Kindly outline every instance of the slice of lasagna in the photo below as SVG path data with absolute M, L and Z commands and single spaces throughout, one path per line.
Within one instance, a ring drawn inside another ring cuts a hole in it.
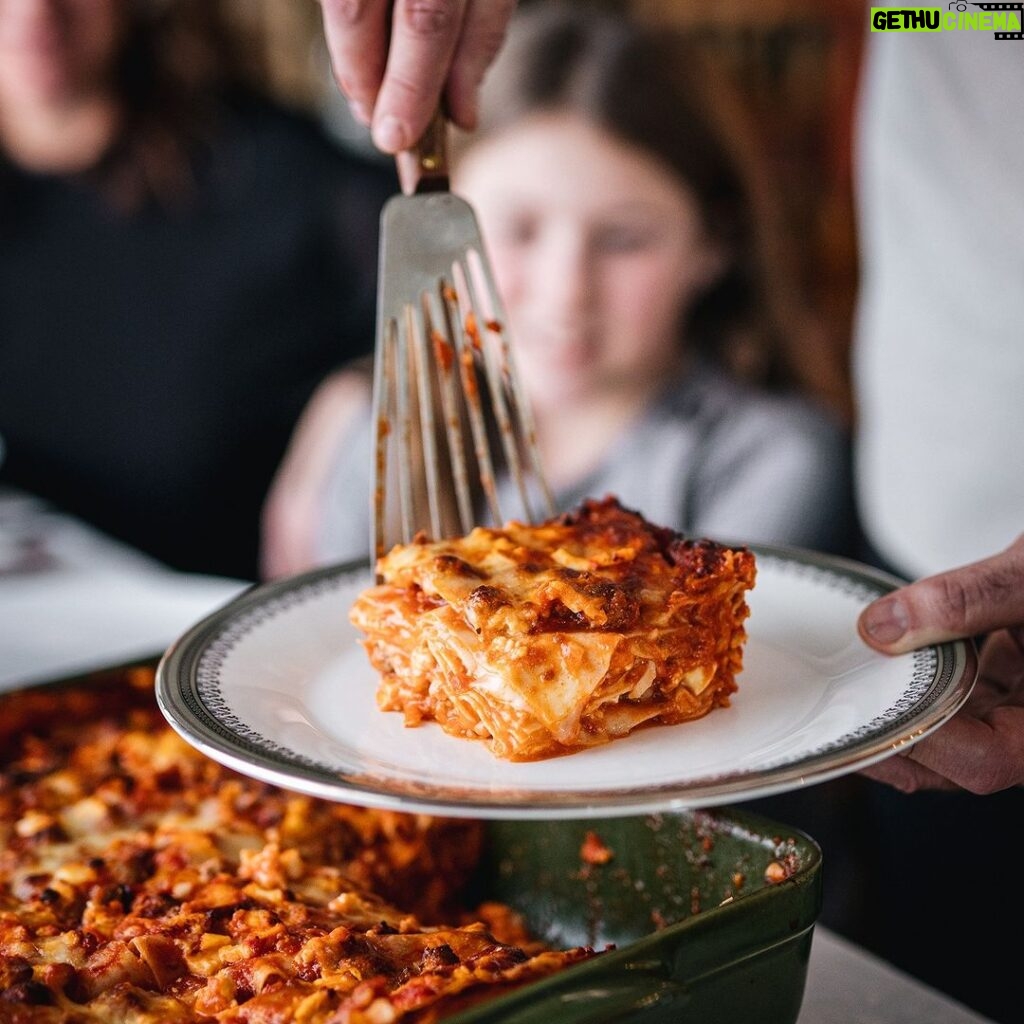
M 730 548 L 709 540 L 690 540 L 651 523 L 610 497 L 586 502 L 572 512 L 534 527 L 513 521 L 498 529 L 478 528 L 462 538 L 397 546 L 377 562 L 382 583 L 363 591 L 351 610 L 351 621 L 366 634 L 363 643 L 381 678 L 376 700 L 382 710 L 403 712 L 407 726 L 432 719 L 453 736 L 483 740 L 496 756 L 518 762 L 564 754 L 624 736 L 640 726 L 690 721 L 729 703 L 741 666 L 748 608 L 744 597 L 755 581 L 755 558 L 747 548 Z

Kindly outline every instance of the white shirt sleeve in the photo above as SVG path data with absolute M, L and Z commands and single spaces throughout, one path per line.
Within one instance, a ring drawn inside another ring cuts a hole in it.
M 996 40 L 992 32 L 942 32 L 933 34 L 871 34 L 859 108 L 856 177 L 861 255 L 861 280 L 854 353 L 858 422 L 855 468 L 861 516 L 869 540 L 884 557 L 908 575 L 924 575 L 980 558 L 1006 547 L 1024 528 L 1024 129 L 1019 112 L 1024 90 L 1024 41 Z

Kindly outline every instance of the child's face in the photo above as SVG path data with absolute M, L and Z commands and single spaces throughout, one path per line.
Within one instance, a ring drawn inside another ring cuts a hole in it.
M 635 391 L 638 383 L 662 380 L 678 352 L 680 319 L 696 294 L 714 279 L 721 267 L 721 255 L 706 242 L 691 193 L 669 169 L 639 149 L 623 143 L 569 114 L 535 116 L 470 149 L 458 167 L 453 186 L 477 211 L 510 322 L 511 335 L 524 383 L 538 411 Z

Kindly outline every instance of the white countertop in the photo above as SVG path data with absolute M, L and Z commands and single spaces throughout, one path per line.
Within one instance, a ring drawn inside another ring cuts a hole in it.
M 109 538 L 81 522 L 58 513 L 36 499 L 12 490 L 0 490 L 0 690 L 77 674 L 159 654 L 190 626 L 247 587 L 247 583 L 223 578 L 173 572 L 157 562 Z
M 26 495 L 0 489 L 0 691 L 35 682 L 69 676 L 158 654 L 193 624 L 245 589 L 247 584 L 233 580 L 174 572 Z M 987 1024 L 987 1020 L 820 926 L 815 929 L 804 1000 L 797 1024 Z
M 917 981 L 905 973 L 819 925 L 815 928 L 804 1000 L 797 1024 L 990 1024 L 987 1018 L 975 1013 L 949 997 Z

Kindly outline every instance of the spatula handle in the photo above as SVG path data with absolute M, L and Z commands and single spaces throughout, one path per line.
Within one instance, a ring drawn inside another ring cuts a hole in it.
M 396 155 L 396 163 L 402 191 L 408 195 L 449 190 L 448 143 L 448 121 L 440 107 L 434 115 L 416 146 Z

